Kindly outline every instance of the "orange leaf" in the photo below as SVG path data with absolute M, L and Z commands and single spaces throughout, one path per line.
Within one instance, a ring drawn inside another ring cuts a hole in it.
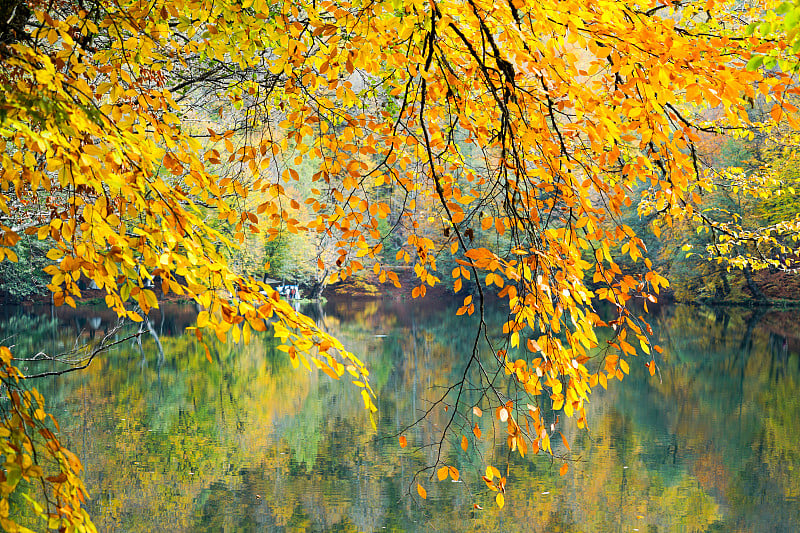
M 420 496 L 424 499 L 428 498 L 427 497 L 427 492 L 425 488 L 422 485 L 418 483 L 417 486 L 417 491 Z
M 444 466 L 437 470 L 437 477 L 439 481 L 441 481 L 447 478 L 449 472 L 448 467 Z
M 401 447 L 401 448 L 405 448 L 407 445 L 407 439 L 406 437 L 401 435 L 399 438 L 399 443 Z
M 456 468 L 452 466 L 448 468 L 450 476 L 454 481 L 458 481 L 460 476 L 459 472 Z
M 476 424 L 473 428 L 473 432 L 476 438 L 479 439 L 481 438 L 482 433 L 480 429 Z
M 328 366 L 327 365 L 323 363 L 320 368 L 324 372 L 330 377 L 334 379 L 338 380 L 340 379 L 336 372 Z
M 462 449 L 465 451 L 467 450 L 468 446 L 468 441 L 466 437 L 464 436 L 462 436 L 461 445 Z
M 561 467 L 559 471 L 560 475 L 563 476 L 567 473 L 569 466 L 568 468 L 568 463 L 564 463 Z

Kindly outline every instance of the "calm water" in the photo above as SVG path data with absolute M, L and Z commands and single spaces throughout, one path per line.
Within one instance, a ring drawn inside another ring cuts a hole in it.
M 571 422 L 559 424 L 572 447 L 569 452 L 558 439 L 553 451 L 570 459 L 569 471 L 562 478 L 558 471 L 562 461 L 545 456 L 511 457 L 505 508 L 498 511 L 480 477 L 487 462 L 505 468 L 509 456 L 506 446 L 489 447 L 492 426 L 487 412 L 480 421 L 485 437 L 465 453 L 459 448 L 460 432 L 442 446 L 442 458 L 459 469 L 465 482 L 431 481 L 432 471 L 418 472 L 435 460 L 438 447 L 429 447 L 451 415 L 439 405 L 425 421 L 405 431 L 461 374 L 473 340 L 469 323 L 433 302 L 331 302 L 323 309 L 306 310 L 367 362 L 378 398 L 377 430 L 370 425 L 355 386 L 293 369 L 269 338 L 257 339 L 248 346 L 215 345 L 211 364 L 193 337 L 182 333 L 197 314 L 192 306 L 171 305 L 153 316 L 154 335 L 143 335 L 141 345 L 128 342 L 99 357 L 88 370 L 37 383 L 86 469 L 86 483 L 92 498 L 88 506 L 99 531 L 466 531 L 797 531 L 800 520 L 800 335 L 798 314 L 665 306 L 651 320 L 664 349 L 660 377 L 650 377 L 642 360 L 631 360 L 631 375 L 591 398 L 589 432 L 577 430 Z M 0 323 L 0 339 L 14 333 L 15 355 L 62 351 L 81 339 L 97 338 L 115 322 L 109 312 L 84 306 L 76 310 L 7 310 Z M 424 503 L 416 495 L 414 476 L 429 490 Z M 396 435 L 402 431 L 410 445 L 401 450 Z M 47 369 L 29 366 L 27 374 Z

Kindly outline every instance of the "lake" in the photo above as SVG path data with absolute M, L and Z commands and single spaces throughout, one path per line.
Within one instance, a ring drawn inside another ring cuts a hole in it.
M 740 531 L 763 532 L 796 531 L 800 522 L 800 321 L 799 313 L 663 305 L 650 316 L 655 335 L 664 350 L 656 377 L 651 377 L 642 358 L 630 359 L 631 375 L 595 392 L 587 409 L 589 430 L 577 430 L 573 420 L 560 420 L 552 439 L 556 456 L 508 454 L 503 427 L 495 426 L 488 410 L 481 419 L 455 419 L 454 432 L 439 446 L 437 440 L 453 412 L 436 402 L 460 378 L 474 339 L 474 321 L 457 316 L 441 301 L 384 300 L 333 301 L 304 310 L 364 360 L 371 372 L 371 383 L 377 394 L 376 427 L 372 426 L 355 385 L 293 368 L 269 335 L 254 339 L 249 345 L 211 344 L 212 363 L 196 339 L 183 331 L 193 324 L 197 311 L 192 305 L 168 304 L 151 315 L 154 334 L 143 333 L 140 344 L 129 340 L 98 356 L 87 370 L 35 381 L 61 425 L 63 439 L 82 460 L 91 499 L 87 506 L 99 531 L 237 531 L 640 531 L 647 532 Z M 101 338 L 117 322 L 108 310 L 83 305 L 77 309 L 3 308 L 0 333 L 19 359 L 39 352 L 60 353 L 78 343 Z M 509 473 L 504 508 L 499 510 L 481 477 L 489 463 Z M 429 466 L 439 457 L 459 470 L 459 480 L 438 481 Z M 21 363 L 27 375 L 58 369 L 51 364 Z M 461 399 L 467 407 L 480 401 L 479 392 L 468 387 Z M 479 442 L 469 433 L 475 421 L 483 431 Z M 428 490 L 424 502 L 416 492 L 417 481 Z M 471 437 L 466 453 L 460 447 L 462 434 Z M 409 446 L 401 448 L 398 435 L 405 435 Z M 570 465 L 563 476 L 558 472 L 565 461 Z M 499 324 L 499 312 L 488 321 Z

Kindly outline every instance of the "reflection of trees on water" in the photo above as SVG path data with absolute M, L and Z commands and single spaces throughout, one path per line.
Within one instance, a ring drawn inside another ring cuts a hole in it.
M 728 530 L 781 531 L 798 522 L 800 452 L 795 444 L 800 422 L 800 361 L 794 332 L 777 327 L 794 319 L 750 312 L 665 308 L 653 325 L 665 348 L 661 382 L 649 376 L 637 358 L 631 361 L 631 375 L 592 400 L 589 409 L 590 433 L 565 429 L 577 461 L 563 478 L 545 456 L 513 460 L 504 511 L 493 510 L 490 494 L 481 493 L 478 466 L 503 463 L 506 449 L 481 457 L 487 450 L 445 450 L 445 461 L 458 467 L 470 484 L 421 480 L 428 490 L 428 501 L 421 508 L 406 494 L 412 475 L 432 459 L 432 450 L 415 448 L 436 436 L 447 414 L 438 409 L 423 426 L 408 431 L 410 446 L 401 451 L 396 438 L 382 439 L 405 427 L 462 370 L 464 353 L 471 348 L 472 332 L 465 321 L 428 304 L 364 301 L 305 311 L 367 361 L 378 396 L 378 432 L 372 432 L 355 387 L 302 371 L 295 372 L 267 334 L 246 347 L 212 343 L 212 364 L 192 335 L 172 335 L 195 310 L 176 307 L 177 318 L 152 314 L 150 324 L 163 348 L 162 356 L 151 333 L 142 337 L 142 351 L 132 344 L 111 352 L 82 374 L 45 385 L 45 396 L 57 399 L 62 426 L 72 436 L 86 465 L 92 511 L 104 531 L 220 531 L 305 530 L 309 531 L 454 530 L 550 531 L 555 530 L 616 531 Z M 21 341 L 33 345 L 45 338 L 65 339 L 88 326 L 93 310 L 85 308 L 62 319 L 60 330 L 48 315 L 27 327 L 40 338 Z M 487 508 L 473 511 L 473 502 Z
M 681 307 L 670 308 L 658 321 L 658 330 L 667 337 L 665 358 L 671 363 L 664 367 L 664 382 L 651 387 L 637 383 L 636 377 L 619 389 L 638 411 L 644 403 L 663 411 L 641 418 L 666 421 L 666 432 L 677 436 L 677 448 L 684 451 L 683 462 L 704 476 L 711 464 L 717 465 L 707 479 L 708 489 L 732 514 L 724 523 L 731 527 L 736 524 L 758 531 L 791 531 L 800 518 L 797 500 L 798 482 L 786 473 L 800 465 L 795 439 L 788 436 L 800 434 L 800 410 L 798 406 L 798 377 L 800 373 L 800 354 L 789 346 L 797 341 L 797 331 L 784 329 L 776 332 L 775 324 L 797 324 L 797 313 L 771 312 L 765 309 L 743 310 L 726 308 L 697 313 Z M 645 388 L 656 393 L 648 402 L 631 402 Z
M 3 317 L 0 321 L 0 344 L 11 347 L 15 356 L 19 358 L 29 358 L 43 350 L 51 350 L 60 348 L 57 336 L 58 320 L 50 316 L 25 313 L 21 313 Z M 4 311 L 9 312 L 10 308 L 6 307 Z

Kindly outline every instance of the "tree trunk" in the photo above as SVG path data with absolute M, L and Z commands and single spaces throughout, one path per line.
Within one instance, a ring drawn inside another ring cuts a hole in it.
M 747 285 L 756 300 L 762 301 L 766 301 L 767 299 L 763 293 L 754 281 L 752 277 L 752 272 L 749 265 L 746 265 L 743 269 Z
M 17 0 L 0 1 L 0 43 L 4 45 L 10 45 L 28 37 L 25 27 L 32 13 L 25 1 Z M 0 52 L 0 57 L 5 57 L 6 50 L 4 47 Z
M 326 285 L 325 279 L 320 280 L 314 280 L 309 286 L 309 292 L 308 299 L 317 300 L 321 297 L 323 292 Z

